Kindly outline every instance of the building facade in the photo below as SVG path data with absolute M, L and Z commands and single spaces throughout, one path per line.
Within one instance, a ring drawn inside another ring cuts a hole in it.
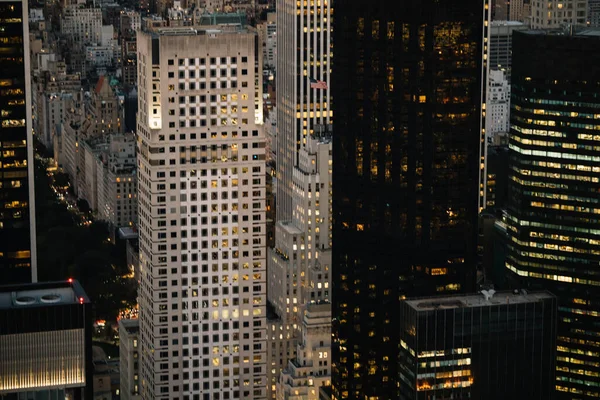
M 7 400 L 60 398 L 69 399 L 84 399 L 92 398 L 92 304 L 78 282 L 70 280 L 66 282 L 53 282 L 0 286 L 0 367 L 0 397 Z
M 311 301 L 308 286 L 310 271 L 318 269 L 320 273 L 322 299 L 329 299 L 329 288 L 323 289 L 324 282 L 330 279 L 331 219 L 330 201 L 331 179 L 331 95 L 332 21 L 333 9 L 331 1 L 327 0 L 313 4 L 288 0 L 278 0 L 275 26 L 281 27 L 276 32 L 276 110 L 276 138 L 274 152 L 276 156 L 276 207 L 275 246 L 269 250 L 268 267 L 268 300 L 277 316 L 272 325 L 270 346 L 268 350 L 269 368 L 269 393 L 274 399 L 280 373 L 296 355 L 297 342 L 300 338 L 303 313 L 307 303 Z M 267 21 L 265 42 L 269 42 L 269 25 Z
M 114 228 L 137 226 L 137 185 L 136 148 L 135 134 L 131 133 L 125 134 L 112 134 L 80 141 L 78 146 L 80 154 L 77 169 L 79 173 L 77 179 L 78 196 L 87 201 L 91 209 L 95 211 L 98 219 L 106 221 Z
M 135 319 L 122 319 L 118 321 L 119 331 L 120 384 L 120 398 L 123 400 L 141 400 L 140 389 L 140 365 L 141 359 L 139 351 L 140 347 L 139 338 L 139 320 Z
M 488 77 L 489 80 L 487 88 L 487 101 L 486 136 L 489 144 L 493 142 L 493 137 L 499 133 L 508 133 L 510 124 L 509 118 L 510 116 L 510 86 L 507 77 L 503 71 L 495 70 L 490 70 Z
M 477 213 L 484 204 L 484 164 L 485 144 L 481 105 L 485 90 L 484 39 L 486 32 L 488 3 L 477 0 L 436 1 L 407 0 L 395 3 L 403 12 L 392 13 L 387 1 L 348 2 L 336 11 L 333 87 L 335 126 L 333 145 L 333 235 L 336 244 L 333 248 L 333 306 L 334 330 L 332 385 L 335 399 L 394 399 L 398 372 L 397 345 L 399 341 L 399 299 L 405 296 L 440 294 L 472 290 L 475 283 L 477 227 Z
M 588 0 L 549 0 L 545 1 L 531 1 L 531 15 L 530 26 L 534 29 L 551 29 L 569 26 L 583 26 L 587 24 Z
M 400 307 L 401 323 L 399 349 L 399 400 L 443 398 L 498 400 L 512 398 L 539 400 L 554 399 L 556 324 L 557 303 L 555 297 L 547 292 L 528 293 L 524 291 L 494 293 L 491 289 L 480 294 L 440 297 L 430 297 L 404 301 Z
M 297 358 L 290 360 L 286 368 L 282 372 L 277 383 L 276 400 L 284 400 L 300 399 L 307 400 L 320 400 L 319 394 L 320 388 L 330 386 L 331 382 L 331 303 L 311 303 L 306 306 L 301 325 L 301 339 L 298 343 L 296 351 Z
M 27 3 L 22 1 L 9 1 L 1 0 L 0 5 L 0 13 L 6 21 L 0 34 L 3 51 L 0 55 L 0 107 L 2 111 L 0 117 L 1 124 L 0 157 L 0 237 L 0 273 L 3 284 L 33 282 L 37 281 L 34 179 L 34 160 L 32 128 L 30 62 Z
M 218 25 L 218 18 L 216 26 L 164 28 L 138 32 L 137 41 L 139 72 L 138 144 L 139 184 L 140 305 L 141 383 L 142 397 L 149 399 L 195 398 L 206 399 L 266 399 L 266 286 L 265 221 L 265 143 L 262 122 L 262 79 L 261 54 L 256 31 L 238 24 Z
M 277 221 L 275 225 L 275 246 L 268 250 L 267 281 L 268 302 L 277 317 L 273 322 L 269 334 L 268 360 L 270 368 L 268 372 L 269 386 L 273 397 L 281 371 L 288 366 L 288 361 L 295 360 L 300 355 L 296 353 L 298 341 L 302 340 L 302 323 L 307 305 L 317 302 L 329 302 L 331 298 L 331 257 L 332 239 L 331 232 L 332 152 L 331 132 L 310 134 L 305 145 L 299 150 L 299 164 L 293 169 L 293 196 L 292 200 L 293 212 L 291 221 Z
M 61 20 L 61 32 L 70 42 L 74 47 L 81 48 L 86 44 L 97 44 L 101 43 L 102 35 L 102 10 L 98 7 L 85 8 L 78 4 L 76 5 L 69 5 L 65 7 Z
M 600 26 L 600 0 L 588 0 L 588 24 L 589 26 L 599 28 Z
M 529 23 L 531 18 L 532 0 L 512 0 L 510 3 L 509 18 L 507 18 L 511 21 L 516 21 Z
M 592 398 L 600 396 L 600 366 L 597 362 L 600 330 L 597 326 L 600 300 L 596 288 L 600 283 L 597 266 L 600 261 L 598 246 L 600 238 L 597 188 L 600 181 L 600 148 L 598 144 L 600 125 L 600 57 L 597 51 L 600 41 L 597 31 L 586 31 L 579 34 L 569 35 L 536 32 L 516 33 L 514 39 L 511 126 L 509 164 L 509 186 L 506 222 L 508 226 L 506 269 L 515 286 L 547 289 L 558 296 L 557 380 L 556 387 L 562 398 Z
M 292 176 L 294 169 L 298 164 L 299 151 L 306 143 L 310 134 L 314 133 L 317 127 L 330 125 L 332 120 L 330 88 L 318 89 L 311 88 L 311 79 L 322 81 L 326 83 L 331 82 L 331 68 L 332 46 L 331 36 L 333 8 L 329 1 L 325 0 L 309 7 L 306 3 L 289 0 L 278 0 L 276 25 L 285 28 L 278 31 L 277 44 L 278 48 L 276 84 L 277 102 L 277 182 L 277 221 L 291 221 L 292 215 L 293 180 Z
M 520 30 L 527 30 L 528 26 L 522 22 L 514 21 L 492 21 L 490 27 L 489 60 L 489 66 L 491 70 L 500 70 L 504 72 L 509 82 L 510 82 L 512 59 L 512 32 Z
M 257 28 L 262 46 L 263 54 L 263 61 L 265 69 L 272 69 L 276 68 L 277 44 L 277 35 L 276 12 L 271 12 L 267 14 L 267 19 L 257 24 Z

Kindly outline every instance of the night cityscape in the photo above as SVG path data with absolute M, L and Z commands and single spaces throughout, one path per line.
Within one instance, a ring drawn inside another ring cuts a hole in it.
M 583 400 L 600 398 L 600 0 L 16 0 L 0 0 L 0 400 L 445 400 Z

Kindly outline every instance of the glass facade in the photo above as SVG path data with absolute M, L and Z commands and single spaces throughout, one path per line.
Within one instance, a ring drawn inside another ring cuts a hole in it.
M 35 250 L 31 250 L 35 239 L 33 204 L 33 181 L 32 172 L 33 152 L 32 148 L 30 100 L 27 95 L 29 87 L 29 58 L 27 24 L 23 23 L 27 8 L 26 4 L 19 1 L 0 1 L 0 186 L 0 273 L 2 277 L 2 283 L 18 283 L 35 281 Z
M 61 398 L 72 400 L 91 399 L 93 390 L 92 337 L 92 304 L 80 284 L 76 281 L 69 280 L 68 282 L 48 282 L 32 284 L 6 285 L 0 287 L 0 360 L 0 398 L 4 400 L 14 400 L 29 399 L 40 400 Z
M 488 299 L 482 294 L 464 296 L 436 297 L 402 302 L 400 309 L 401 321 L 399 351 L 399 392 L 397 398 L 404 400 L 455 399 L 476 399 L 497 400 L 511 399 L 548 400 L 554 398 L 554 367 L 557 299 L 547 292 L 526 293 L 517 291 L 498 293 Z
M 405 296 L 467 291 L 474 286 L 477 212 L 485 188 L 480 184 L 482 163 L 482 93 L 484 20 L 488 7 L 480 0 L 431 1 L 405 0 L 394 2 L 375 0 L 368 2 L 350 1 L 335 10 L 333 41 L 335 45 L 332 85 L 333 110 L 335 118 L 333 150 L 333 199 L 334 229 L 333 263 L 334 335 L 333 394 L 336 399 L 393 399 L 397 391 L 398 301 Z
M 547 288 L 559 297 L 559 308 L 557 371 L 556 389 L 566 398 L 588 398 L 600 396 L 600 328 L 597 323 L 600 312 L 600 269 L 600 200 L 598 196 L 600 179 L 600 55 L 597 50 L 600 45 L 600 36 L 577 34 L 570 36 L 529 32 L 514 34 L 511 128 L 509 163 L 508 230 L 506 267 L 515 285 Z

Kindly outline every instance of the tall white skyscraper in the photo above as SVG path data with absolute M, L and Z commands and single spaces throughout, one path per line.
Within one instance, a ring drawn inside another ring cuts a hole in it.
M 332 47 L 331 36 L 332 5 L 330 0 L 303 1 L 277 0 L 277 124 L 276 167 L 277 175 L 275 247 L 269 250 L 268 263 L 268 300 L 275 315 L 268 322 L 269 395 L 275 397 L 279 375 L 296 356 L 298 342 L 302 336 L 302 323 L 308 302 L 329 301 L 331 230 L 331 125 L 332 119 L 330 89 Z M 329 383 L 329 373 L 320 380 L 310 380 L 316 385 Z
M 138 124 L 140 268 L 141 278 L 139 293 L 140 313 L 141 387 L 143 399 L 266 399 L 266 338 L 265 183 L 265 142 L 263 133 L 261 88 L 262 82 L 261 53 L 256 32 L 240 25 L 230 24 L 198 27 L 158 28 L 152 31 L 139 31 L 137 36 L 139 101 Z

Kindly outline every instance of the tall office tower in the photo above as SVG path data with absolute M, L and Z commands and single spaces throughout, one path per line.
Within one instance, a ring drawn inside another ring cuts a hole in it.
M 277 90 L 276 197 L 275 247 L 270 250 L 268 261 L 268 299 L 278 317 L 271 323 L 270 342 L 268 353 L 269 365 L 268 379 L 270 395 L 274 396 L 279 373 L 295 355 L 296 343 L 299 338 L 303 309 L 308 301 L 328 298 L 330 274 L 331 176 L 331 94 L 330 90 L 332 46 L 331 36 L 333 8 L 330 0 L 309 3 L 292 0 L 277 0 L 277 31 L 276 86 Z M 321 282 L 321 293 L 312 292 L 317 298 L 307 297 L 310 275 Z
M 588 0 L 557 0 L 535 1 L 531 1 L 531 27 L 534 29 L 545 29 L 558 28 L 571 25 L 586 25 L 587 21 L 587 14 Z
M 139 296 L 140 305 L 141 383 L 142 397 L 146 399 L 264 399 L 266 395 L 266 352 L 265 167 L 265 144 L 262 124 L 262 81 L 261 54 L 256 31 L 238 24 L 217 24 L 228 15 L 213 14 L 217 25 L 138 31 L 137 41 L 139 70 L 138 76 L 139 98 L 138 127 L 140 267 L 141 277 Z
M 118 321 L 119 333 L 120 383 L 120 398 L 124 400 L 141 400 L 140 389 L 140 367 L 141 359 L 139 355 L 140 344 L 139 343 L 139 319 L 121 319 Z
M 507 210 L 508 233 L 506 267 L 516 284 L 548 289 L 559 297 L 557 376 L 557 389 L 567 398 L 590 398 L 600 396 L 600 366 L 598 362 L 600 295 L 597 288 L 600 283 L 597 267 L 600 262 L 600 242 L 598 192 L 600 177 L 600 148 L 597 143 L 600 138 L 600 55 L 597 51 L 600 41 L 598 31 L 591 30 L 573 36 L 536 32 L 516 33 L 514 37 L 511 127 L 509 165 L 509 192 Z
M 333 395 L 338 399 L 389 399 L 395 396 L 398 364 L 397 351 L 400 321 L 398 310 L 400 297 L 472 290 L 475 282 L 477 209 L 484 204 L 483 170 L 485 145 L 481 107 L 484 90 L 484 21 L 487 17 L 488 4 L 479 0 L 426 1 L 402 0 L 393 5 L 402 12 L 393 13 L 386 0 L 367 1 L 349 1 L 336 11 L 333 93 L 336 136 L 333 141 L 333 198 L 334 222 L 333 273 L 334 362 L 332 375 Z
M 0 286 L 0 398 L 8 400 L 31 399 L 37 400 L 58 398 L 72 400 L 91 399 L 93 366 L 92 361 L 92 307 L 91 302 L 78 282 L 70 280 L 66 282 L 51 282 Z
M 27 2 L 23 1 L 10 1 L 0 0 L 0 14 L 5 22 L 0 33 L 0 42 L 3 50 L 0 54 L 0 105 L 2 111 L 0 117 L 1 124 L 0 155 L 0 273 L 2 284 L 36 282 L 37 278 L 34 189 L 34 158 L 32 128 L 29 36 Z
M 530 28 L 527 25 L 521 22 L 515 21 L 492 21 L 490 27 L 489 52 L 489 65 L 491 70 L 500 70 L 504 71 L 510 83 L 512 60 L 512 35 L 514 31 L 521 30 L 526 30 Z
M 547 292 L 528 293 L 524 291 L 494 293 L 485 291 L 480 294 L 423 298 L 404 301 L 401 306 L 399 389 L 398 398 L 402 400 L 433 399 L 520 399 L 543 400 L 554 398 L 555 359 L 557 298 Z
M 299 163 L 299 152 L 301 147 L 306 146 L 307 138 L 317 127 L 330 125 L 332 115 L 331 106 L 330 89 L 311 89 L 311 79 L 329 83 L 331 76 L 331 59 L 332 55 L 331 28 L 333 9 L 329 0 L 325 0 L 310 4 L 293 0 L 277 0 L 277 52 L 277 74 L 276 78 L 277 98 L 277 191 L 276 195 L 277 207 L 277 221 L 292 221 L 293 173 L 294 169 Z

